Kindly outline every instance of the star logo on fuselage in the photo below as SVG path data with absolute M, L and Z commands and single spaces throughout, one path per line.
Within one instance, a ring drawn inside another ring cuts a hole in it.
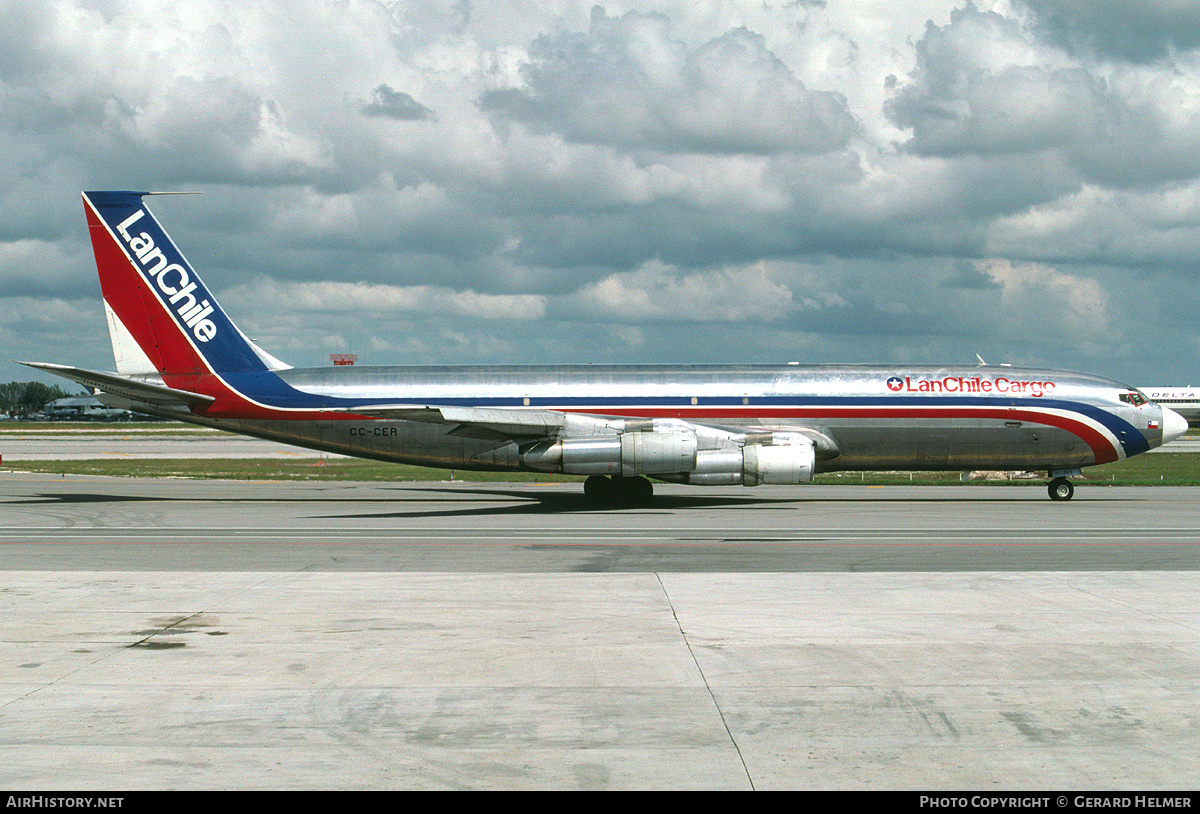
M 901 377 L 893 376 L 888 379 L 886 383 L 889 389 L 893 391 L 900 391 L 903 387 L 904 381 Z

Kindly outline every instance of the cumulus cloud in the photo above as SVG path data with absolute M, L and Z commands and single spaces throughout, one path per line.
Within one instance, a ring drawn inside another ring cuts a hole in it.
M 285 284 L 269 281 L 260 281 L 253 284 L 238 286 L 223 293 L 222 298 L 234 302 L 254 302 L 258 308 L 328 314 L 353 313 L 377 314 L 391 312 L 416 312 L 424 315 L 441 314 L 484 320 L 535 320 L 545 316 L 546 298 L 535 295 L 516 296 L 484 294 L 469 290 L 456 290 L 439 286 L 394 286 L 378 284 L 332 282 L 328 281 Z
M 967 6 L 952 12 L 950 25 L 927 23 L 924 35 L 916 44 L 917 65 L 905 82 L 895 82 L 885 108 L 893 123 L 912 134 L 905 147 L 916 154 L 941 157 L 1027 155 L 1041 161 L 1061 161 L 1087 180 L 1127 188 L 1200 176 L 1200 88 L 1194 75 L 1187 78 L 1127 65 L 1105 66 L 1050 39 L 1030 20 Z
M 792 293 L 787 287 L 772 281 L 763 267 L 722 269 L 685 274 L 660 262 L 648 262 L 635 271 L 615 274 L 585 287 L 571 298 L 576 311 L 595 317 L 625 323 L 652 321 L 683 322 L 764 322 L 780 318 L 792 308 Z
M 772 153 L 781 151 L 826 152 L 844 147 L 857 128 L 842 94 L 808 89 L 777 56 L 766 48 L 763 36 L 741 27 L 693 48 L 673 34 L 670 20 L 662 14 L 631 12 L 611 18 L 597 5 L 586 33 L 565 31 L 539 37 L 530 47 L 528 60 L 519 69 L 525 87 L 487 91 L 480 100 L 485 111 L 578 142 L 652 147 L 669 152 Z
M 100 353 L 96 358 L 108 358 L 102 366 L 106 369 L 113 368 L 104 311 L 97 297 L 74 300 L 35 295 L 0 297 L 0 342 L 6 349 L 6 357 L 31 361 L 76 358 L 93 346 Z M 29 376 L 20 372 L 27 370 L 14 364 L 10 366 L 11 375 L 3 380 L 28 380 Z
M 360 108 L 362 114 L 369 117 L 379 117 L 405 121 L 412 121 L 430 119 L 434 117 L 434 112 L 418 102 L 408 93 L 395 90 L 385 83 L 378 86 L 373 93 L 371 101 Z
M 1015 263 L 1003 260 L 981 261 L 979 271 L 1002 285 L 1001 316 L 1009 330 L 1067 342 L 1089 351 L 1098 351 L 1121 339 L 1114 329 L 1108 293 L 1097 279 L 1067 272 L 1040 263 Z
M 887 103 L 888 113 L 899 126 L 913 132 L 908 148 L 923 154 L 952 155 L 1027 152 L 1056 147 L 1100 130 L 1111 102 L 1105 83 L 1048 46 L 1036 41 L 1018 20 L 969 7 L 953 12 L 950 26 L 927 23 L 924 36 L 916 45 L 917 68 Z
M 36 295 L 58 298 L 77 298 L 94 296 L 96 288 L 93 277 L 88 273 L 92 260 L 89 252 L 85 254 L 83 246 L 70 242 L 33 239 L 18 239 L 10 241 L 0 241 L 0 268 L 6 273 L 0 274 L 0 296 L 13 296 L 30 297 Z
M 1073 51 L 1083 51 L 1139 63 L 1146 63 L 1168 57 L 1173 51 L 1187 51 L 1200 47 L 1200 8 L 1193 3 L 1179 0 L 1020 0 L 1035 13 L 1037 28 L 1052 40 Z
M 174 237 L 245 330 L 297 362 L 333 334 L 379 361 L 672 361 L 737 360 L 941 361 L 989 358 L 1090 368 L 1145 367 L 1168 334 L 1182 347 L 1200 347 L 1195 279 L 1200 263 L 1200 52 L 1195 9 L 1172 0 L 1104 3 L 1081 0 L 878 0 L 625 4 L 605 10 L 586 2 L 279 2 L 53 0 L 7 4 L 0 48 L 0 295 L 10 295 L 0 327 L 10 356 L 39 356 L 98 367 L 109 365 L 78 189 L 202 189 L 204 196 L 150 202 Z M 62 318 L 56 340 L 38 305 Z M 1189 370 L 1195 359 L 1175 354 L 1165 364 Z
M 954 263 L 953 274 L 944 282 L 945 287 L 972 290 L 985 290 L 999 288 L 1004 285 L 991 275 L 985 268 L 981 268 L 976 264 L 961 260 Z

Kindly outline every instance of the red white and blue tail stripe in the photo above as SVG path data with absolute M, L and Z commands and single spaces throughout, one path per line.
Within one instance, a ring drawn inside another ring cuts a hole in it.
M 229 382 L 232 377 L 254 380 L 253 388 L 294 401 L 299 395 L 271 373 L 289 367 L 251 342 L 225 314 L 207 287 L 142 200 L 153 193 L 129 191 L 84 192 L 85 210 L 119 373 L 126 375 L 156 374 L 170 387 L 214 396 L 216 403 L 204 412 L 217 414 L 245 406 L 245 396 Z

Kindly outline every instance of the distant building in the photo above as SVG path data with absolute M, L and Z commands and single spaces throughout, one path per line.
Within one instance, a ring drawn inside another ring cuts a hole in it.
M 107 407 L 94 397 L 88 396 L 81 396 L 57 399 L 44 405 L 42 413 L 50 420 L 114 421 L 121 420 L 128 420 L 132 415 L 129 410 L 118 409 Z

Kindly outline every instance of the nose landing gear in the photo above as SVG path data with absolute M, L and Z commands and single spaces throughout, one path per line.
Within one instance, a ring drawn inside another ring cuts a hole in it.
M 1051 500 L 1058 501 L 1067 501 L 1072 499 L 1075 490 L 1073 484 L 1065 477 L 1056 477 L 1049 482 L 1048 489 L 1048 493 Z
M 1075 489 L 1069 478 L 1073 476 L 1081 475 L 1081 468 L 1048 470 L 1047 474 L 1051 479 L 1048 485 L 1048 493 L 1051 500 L 1058 501 L 1070 501 L 1074 495 Z

